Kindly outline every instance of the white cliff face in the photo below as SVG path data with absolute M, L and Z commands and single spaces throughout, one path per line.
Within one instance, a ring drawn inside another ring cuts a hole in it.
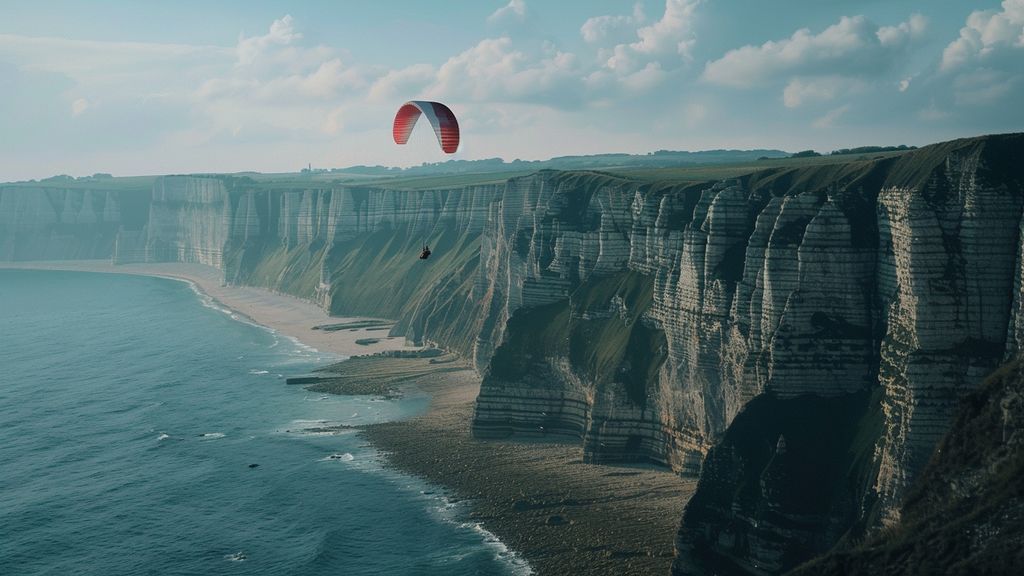
M 896 506 L 914 474 L 926 464 L 938 439 L 945 433 L 961 398 L 973 389 L 1006 355 L 1021 350 L 1014 334 L 1006 331 L 1019 320 L 1012 303 L 1020 301 L 1019 255 L 1022 196 L 1019 184 L 989 174 L 982 149 L 948 156 L 942 168 L 919 189 L 885 188 L 879 195 L 879 227 L 888 244 L 879 255 L 879 288 L 886 310 L 886 331 L 880 347 L 879 383 L 884 387 L 885 432 L 877 447 L 880 470 L 876 488 L 890 512 L 889 521 L 897 520 Z
M 40 185 L 39 187 L 13 186 L 0 188 L 0 260 L 35 260 L 105 258 L 110 256 L 116 232 L 121 223 L 119 198 L 116 192 L 101 189 L 59 188 Z
M 664 336 L 664 360 L 637 403 L 615 379 L 589 374 L 559 350 L 536 358 L 530 376 L 511 378 L 493 371 L 484 378 L 474 426 L 479 436 L 559 433 L 582 437 L 590 461 L 624 459 L 636 455 L 694 473 L 708 450 L 750 398 L 766 392 L 783 399 L 802 395 L 835 396 L 883 386 L 884 433 L 876 449 L 877 489 L 887 510 L 894 511 L 908 482 L 926 461 L 960 399 L 1007 355 L 1020 349 L 1015 310 L 1021 308 L 1021 184 L 1018 176 L 996 173 L 986 164 L 987 144 L 973 141 L 947 151 L 922 174 L 908 173 L 910 164 L 928 162 L 929 150 L 826 177 L 804 178 L 797 170 L 785 178 L 757 178 L 694 188 L 651 187 L 609 177 L 541 174 L 512 181 L 494 208 L 482 241 L 482 277 L 477 290 L 488 297 L 491 330 L 481 333 L 477 346 L 478 367 L 508 338 L 509 317 L 569 297 L 604 277 L 634 271 L 654 283 L 650 306 L 628 312 Z M 590 312 L 572 317 L 575 327 L 592 320 Z M 613 307 L 615 294 L 608 294 L 601 308 Z M 879 174 L 889 174 L 890 185 L 882 186 Z
M 507 321 L 519 308 L 533 308 L 563 299 L 579 285 L 631 270 L 650 279 L 654 289 L 649 307 L 627 312 L 647 328 L 663 334 L 665 359 L 655 380 L 647 383 L 643 407 L 629 400 L 621 388 L 601 386 L 575 371 L 563 356 L 545 360 L 554 383 L 508 382 L 498 373 L 486 380 L 477 411 L 478 433 L 488 436 L 487 427 L 510 422 L 513 429 L 532 430 L 566 430 L 584 436 L 589 456 L 596 461 L 637 450 L 652 459 L 695 473 L 705 451 L 749 399 L 766 390 L 780 395 L 839 394 L 862 389 L 871 384 L 873 359 L 869 301 L 873 251 L 852 244 L 849 220 L 824 190 L 812 190 L 783 197 L 751 190 L 739 181 L 711 186 L 650 189 L 634 183 L 596 176 L 581 188 L 579 180 L 544 174 L 510 182 L 482 239 L 484 292 L 492 297 L 493 332 L 482 334 L 477 346 L 478 366 L 503 339 Z M 568 421 L 556 426 L 557 414 L 564 410 Z
M 218 267 L 222 267 L 225 243 L 234 233 L 233 228 L 240 227 L 244 234 L 245 219 L 249 214 L 249 202 L 243 202 L 241 208 L 233 214 L 231 204 L 223 181 L 219 178 L 187 177 L 169 177 L 158 178 L 154 186 L 146 237 L 146 261 L 154 262 L 169 261 L 197 263 Z

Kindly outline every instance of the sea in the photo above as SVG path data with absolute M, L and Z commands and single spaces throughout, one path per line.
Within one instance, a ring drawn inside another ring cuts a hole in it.
M 189 283 L 161 278 L 63 271 L 0 270 L 0 573 L 4 575 L 415 575 L 529 574 L 529 565 L 468 517 L 467 510 L 436 487 L 386 467 L 386 458 L 354 430 L 324 431 L 332 426 L 366 424 L 410 417 L 427 409 L 428 397 L 411 393 L 399 399 L 321 395 L 284 383 L 287 376 L 304 374 L 337 358 L 253 323 L 210 300 Z

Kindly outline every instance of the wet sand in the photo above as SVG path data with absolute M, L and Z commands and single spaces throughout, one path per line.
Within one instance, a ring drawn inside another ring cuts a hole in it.
M 424 371 L 425 360 L 417 359 L 405 363 L 391 358 L 366 358 L 350 376 L 354 379 L 382 381 L 390 376 L 402 387 L 413 386 L 431 394 L 430 410 L 417 418 L 365 427 L 362 432 L 376 446 L 389 454 L 390 465 L 446 488 L 454 498 L 469 500 L 472 518 L 529 561 L 537 574 L 639 575 L 668 574 L 673 555 L 673 542 L 682 510 L 697 485 L 694 480 L 684 480 L 669 471 L 645 467 L 584 465 L 580 443 L 477 441 L 470 436 L 470 424 L 480 381 L 476 372 L 460 363 L 460 369 L 442 363 Z M 26 268 L 149 275 L 187 280 L 226 307 L 319 350 L 347 356 L 406 348 L 403 338 L 384 339 L 373 345 L 356 344 L 356 339 L 381 338 L 380 328 L 336 331 L 312 330 L 313 326 L 363 320 L 331 317 L 312 302 L 258 288 L 223 285 L 221 272 L 208 266 L 178 263 L 113 265 L 106 261 L 73 261 L 69 262 L 0 263 L 0 268 Z M 347 393 L 341 386 L 334 393 Z

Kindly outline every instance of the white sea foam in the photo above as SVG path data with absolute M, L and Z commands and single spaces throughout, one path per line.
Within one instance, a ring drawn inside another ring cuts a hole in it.
M 233 316 L 234 312 L 228 308 L 221 305 L 212 297 L 206 293 L 193 281 L 185 279 L 179 279 L 182 281 L 186 282 L 199 299 L 202 305 L 207 308 L 212 309 L 230 316 Z
M 437 516 L 443 521 L 456 526 L 460 529 L 471 531 L 480 537 L 483 545 L 493 553 L 496 560 L 507 565 L 514 576 L 529 576 L 535 572 L 526 559 L 507 547 L 497 536 L 486 529 L 479 522 L 467 522 L 463 520 L 465 512 L 465 501 L 455 501 L 442 494 L 436 495 L 431 491 L 421 490 L 421 494 L 436 500 L 439 505 L 434 510 Z
M 161 433 L 158 437 L 157 440 L 160 441 L 170 438 L 170 436 L 169 435 L 165 433 Z
M 484 544 L 494 552 L 494 558 L 509 565 L 513 574 L 517 576 L 527 576 L 535 573 L 527 561 L 514 551 L 508 548 L 499 538 L 478 523 L 464 523 L 459 526 L 465 527 L 469 527 L 483 537 Z
M 225 435 L 224 433 L 216 432 L 209 432 L 205 433 L 199 434 L 199 437 L 205 440 L 207 440 L 223 438 Z
M 346 452 L 347 453 L 336 453 L 326 457 L 320 459 L 317 461 L 332 461 L 351 462 L 356 458 L 350 453 Z
M 260 375 L 269 374 L 269 371 L 265 370 L 250 369 L 248 374 L 256 375 Z
M 220 312 L 235 320 L 258 328 L 271 334 L 274 339 L 269 348 L 277 347 L 282 337 L 290 341 L 295 349 L 290 353 L 293 357 L 304 362 L 310 361 L 319 363 L 326 362 L 335 362 L 347 359 L 347 357 L 331 353 L 322 352 L 316 348 L 302 342 L 293 336 L 280 333 L 275 329 L 256 322 L 247 316 L 224 305 L 202 290 L 196 282 L 185 278 L 171 277 L 169 278 L 187 283 L 196 295 L 203 306 Z
M 227 560 L 235 562 L 240 562 L 244 561 L 248 558 L 243 551 L 239 551 L 232 554 L 227 554 L 223 556 Z

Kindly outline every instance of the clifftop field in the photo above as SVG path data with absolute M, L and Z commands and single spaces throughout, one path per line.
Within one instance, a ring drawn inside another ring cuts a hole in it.
M 901 155 L 911 150 L 883 150 L 797 157 L 776 150 L 732 151 L 655 154 L 656 160 L 642 161 L 648 157 L 623 154 L 587 156 L 529 162 L 476 161 L 447 162 L 406 169 L 370 167 L 278 173 L 241 172 L 230 176 L 250 179 L 254 186 L 294 187 L 357 185 L 415 190 L 500 182 L 544 170 L 596 170 L 643 180 L 698 181 L 734 178 L 772 167 L 795 167 L 874 160 Z M 37 181 L 0 183 L 3 187 L 27 187 L 48 186 L 72 189 L 90 189 L 97 188 L 147 192 L 157 176 L 119 176 L 97 175 L 80 177 L 58 176 Z

